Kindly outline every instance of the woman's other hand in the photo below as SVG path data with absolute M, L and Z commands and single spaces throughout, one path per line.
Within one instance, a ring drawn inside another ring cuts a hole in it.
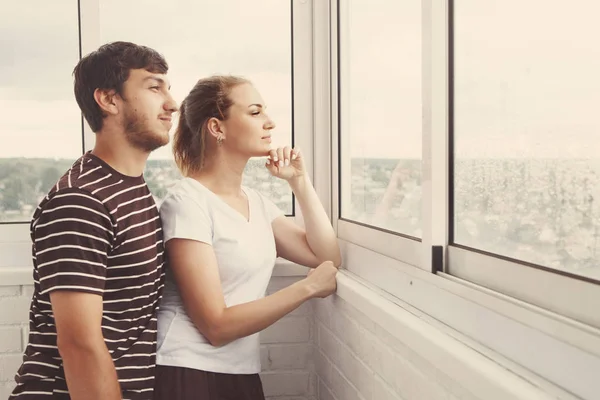
M 338 270 L 331 261 L 325 261 L 316 268 L 310 271 L 305 279 L 305 281 L 311 293 L 311 297 L 317 297 L 324 298 L 334 293 L 337 288 L 336 275 Z
M 295 179 L 303 177 L 306 171 L 303 158 L 301 151 L 297 148 L 292 149 L 288 146 L 281 148 L 273 149 L 269 151 L 268 158 L 265 166 L 273 176 L 289 181 Z

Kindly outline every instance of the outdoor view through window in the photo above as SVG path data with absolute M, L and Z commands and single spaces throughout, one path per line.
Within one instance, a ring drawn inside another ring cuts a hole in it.
M 455 0 L 454 7 L 453 122 L 453 243 L 477 250 L 600 279 L 600 121 L 596 116 L 600 100 L 600 48 L 597 44 L 600 28 L 594 18 L 600 14 L 600 5 L 592 0 L 578 0 L 570 6 L 541 0 L 490 2 Z M 417 238 L 423 237 L 421 209 L 422 95 L 422 34 L 420 2 L 343 1 L 340 5 L 340 159 L 341 219 Z M 82 127 L 80 113 L 73 96 L 72 71 L 79 57 L 77 0 L 33 1 L 12 3 L 11 13 L 0 13 L 0 31 L 9 47 L 0 61 L 0 102 L 5 118 L 0 119 L 0 222 L 28 222 L 39 200 L 82 152 Z M 293 138 L 291 1 L 280 0 L 175 1 L 171 2 L 99 0 L 100 42 L 127 40 L 153 47 L 166 56 L 173 95 L 179 103 L 199 78 L 217 73 L 242 75 L 253 81 L 268 105 L 268 111 L 278 125 L 274 132 L 274 146 L 290 145 Z M 292 195 L 287 183 L 270 177 L 261 160 L 250 160 L 244 183 L 265 193 L 287 213 L 292 214 Z M 145 176 L 158 203 L 179 175 L 172 160 L 170 145 L 151 154 Z M 569 19 L 569 29 L 556 29 Z
M 392 2 L 384 0 L 375 0 L 370 2 L 354 1 L 340 3 L 340 81 L 340 94 L 341 218 L 416 237 L 422 237 L 421 198 L 422 107 L 421 96 L 421 6 L 419 2 Z
M 600 279 L 600 121 L 597 116 L 600 103 L 600 48 L 597 41 L 600 31 L 596 18 L 600 13 L 600 4 L 592 0 L 580 0 L 570 3 L 508 0 L 493 3 L 470 0 L 455 1 L 454 38 L 455 59 L 454 72 L 454 168 L 454 240 L 458 244 L 504 256 Z M 568 29 L 556 29 L 568 22 Z
M 72 71 L 79 58 L 77 0 L 61 0 L 49 2 L 42 0 L 11 3 L 11 12 L 0 13 L 0 33 L 4 39 L 2 43 L 3 55 L 0 59 L 0 106 L 3 116 L 0 120 L 0 216 L 0 222 L 28 222 L 41 198 L 82 152 L 82 136 L 80 112 L 73 95 Z
M 10 117 L 0 120 L 0 190 L 0 222 L 28 222 L 41 198 L 82 152 L 82 135 L 80 113 L 73 95 L 72 71 L 78 60 L 78 33 L 77 0 L 44 1 L 36 0 L 36 5 L 15 3 L 13 15 L 0 15 L 0 32 L 20 42 L 12 44 L 11 59 L 3 58 L 0 92 L 0 104 Z M 209 3 L 180 0 L 168 3 L 154 0 L 134 1 L 100 0 L 100 37 L 102 43 L 123 40 L 150 46 L 164 55 L 170 68 L 168 73 L 174 98 L 180 103 L 199 78 L 215 74 L 234 74 L 244 76 L 253 82 L 266 102 L 268 113 L 278 125 L 273 133 L 273 146 L 292 145 L 292 70 L 291 1 L 263 0 L 251 3 L 241 0 L 227 0 Z M 292 193 L 285 181 L 271 177 L 264 165 L 265 159 L 251 159 L 243 183 L 264 193 L 289 215 L 292 211 Z M 158 203 L 180 175 L 173 161 L 171 146 L 167 145 L 151 154 L 145 173 L 145 178 Z M 157 26 L 156 15 L 163 21 L 173 22 L 168 32 Z M 144 24 L 131 24 L 133 20 L 149 22 Z M 257 23 L 267 19 L 268 24 Z

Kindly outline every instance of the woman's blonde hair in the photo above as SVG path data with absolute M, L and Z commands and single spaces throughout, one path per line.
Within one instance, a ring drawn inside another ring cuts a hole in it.
M 204 167 L 207 130 L 208 121 L 213 117 L 222 120 L 226 120 L 233 102 L 230 97 L 232 89 L 239 85 L 249 83 L 247 79 L 236 76 L 216 75 L 199 80 L 180 105 L 178 126 L 174 134 L 173 151 L 175 161 L 184 177 L 198 172 Z

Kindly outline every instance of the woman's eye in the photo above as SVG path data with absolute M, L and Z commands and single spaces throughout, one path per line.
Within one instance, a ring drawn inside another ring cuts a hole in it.
M 260 113 L 260 111 L 256 111 L 252 112 L 252 115 L 259 115 Z

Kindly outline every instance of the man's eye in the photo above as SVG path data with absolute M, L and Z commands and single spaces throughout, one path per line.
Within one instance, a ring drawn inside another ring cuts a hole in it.
M 155 86 L 151 87 L 151 89 L 156 90 L 160 90 L 160 86 Z

